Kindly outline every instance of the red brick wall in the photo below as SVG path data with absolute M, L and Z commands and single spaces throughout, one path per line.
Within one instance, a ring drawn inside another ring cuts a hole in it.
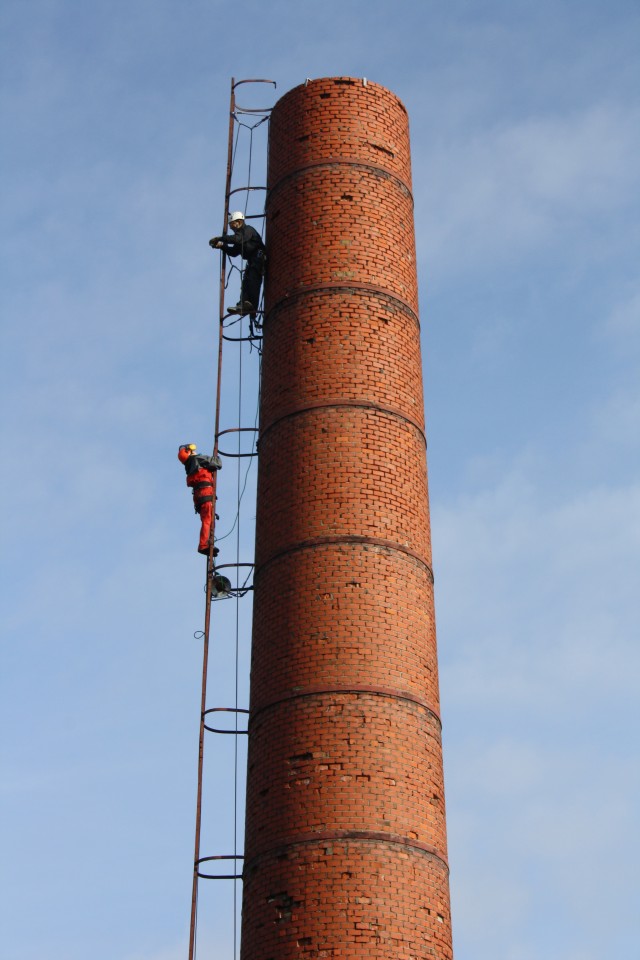
M 368 960 L 450 960 L 451 944 L 437 669 L 407 111 L 393 94 L 378 85 L 348 78 L 328 78 L 294 88 L 276 104 L 271 122 L 267 216 L 268 269 L 264 333 L 242 946 L 243 960 L 335 957 Z

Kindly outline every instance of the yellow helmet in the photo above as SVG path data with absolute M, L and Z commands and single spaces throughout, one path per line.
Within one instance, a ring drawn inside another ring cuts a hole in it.
M 190 456 L 195 453 L 197 448 L 195 444 L 184 444 L 179 447 L 178 454 L 178 458 L 180 462 L 185 463 Z

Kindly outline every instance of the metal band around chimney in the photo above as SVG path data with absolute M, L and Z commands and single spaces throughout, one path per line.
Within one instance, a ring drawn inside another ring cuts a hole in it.
M 287 691 L 279 698 L 261 706 L 250 714 L 249 729 L 255 722 L 257 717 L 263 713 L 286 702 L 302 698 L 326 695 L 366 694 L 407 701 L 416 705 L 423 709 L 434 718 L 440 728 L 442 726 L 439 712 L 425 700 L 403 690 L 378 686 L 350 684 L 349 686 L 339 686 L 311 685 L 303 689 Z
M 360 160 L 351 160 L 338 157 L 328 157 L 321 160 L 304 165 L 293 170 L 283 176 L 270 188 L 265 207 L 269 209 L 273 201 L 273 197 L 284 184 L 309 172 L 318 169 L 334 168 L 338 169 L 348 167 L 364 170 L 394 182 L 408 197 L 413 204 L 413 197 L 411 188 L 406 182 L 386 168 Z
M 404 421 L 414 427 L 419 434 L 426 447 L 427 441 L 424 429 L 420 422 L 408 415 L 400 409 L 368 401 L 361 401 L 354 399 L 326 399 L 308 402 L 298 407 L 291 408 L 285 413 L 270 422 L 262 428 L 258 439 L 259 443 L 271 429 L 281 422 L 305 413 L 323 409 L 354 408 L 369 409 Z
M 354 544 L 359 545 L 381 547 L 388 550 L 406 555 L 418 563 L 427 573 L 430 582 L 434 584 L 434 576 L 432 568 L 423 557 L 416 552 L 405 546 L 394 541 L 374 537 L 354 535 L 338 535 L 332 536 L 309 538 L 290 545 L 273 554 L 255 568 L 254 577 L 254 583 L 262 571 L 270 564 L 281 558 L 297 551 L 306 550 L 328 545 Z
M 245 875 L 258 865 L 260 861 L 273 857 L 280 858 L 293 848 L 312 845 L 324 845 L 343 842 L 350 843 L 381 843 L 400 847 L 411 850 L 434 859 L 439 862 L 448 874 L 449 870 L 448 860 L 444 853 L 432 845 L 397 834 L 387 833 L 380 831 L 342 830 L 326 831 L 317 834 L 313 833 L 293 836 L 285 843 L 279 844 L 271 849 L 260 851 L 249 861 L 245 863 L 244 871 Z
M 325 293 L 330 294 L 343 293 L 356 294 L 360 293 L 375 296 L 387 301 L 398 307 L 413 320 L 417 327 L 420 327 L 419 318 L 413 306 L 406 300 L 390 290 L 376 285 L 358 281 L 336 282 L 302 286 L 289 291 L 271 306 L 265 316 L 265 323 L 285 306 L 304 296 Z

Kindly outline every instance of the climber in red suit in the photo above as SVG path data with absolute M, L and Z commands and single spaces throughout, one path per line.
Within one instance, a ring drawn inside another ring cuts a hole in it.
M 184 444 L 179 447 L 178 458 L 185 468 L 187 486 L 192 489 L 195 512 L 199 514 L 201 521 L 201 527 L 198 552 L 202 554 L 209 555 L 209 543 L 214 507 L 213 473 L 222 467 L 220 458 L 216 456 L 208 457 L 196 453 L 196 444 Z M 214 549 L 214 555 L 218 552 Z

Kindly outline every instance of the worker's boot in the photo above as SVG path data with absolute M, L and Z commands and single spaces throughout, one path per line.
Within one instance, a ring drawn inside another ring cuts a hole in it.
M 251 314 L 256 309 L 252 303 L 248 301 L 239 301 L 235 306 L 227 308 L 227 314 L 237 314 L 243 316 L 247 314 Z

